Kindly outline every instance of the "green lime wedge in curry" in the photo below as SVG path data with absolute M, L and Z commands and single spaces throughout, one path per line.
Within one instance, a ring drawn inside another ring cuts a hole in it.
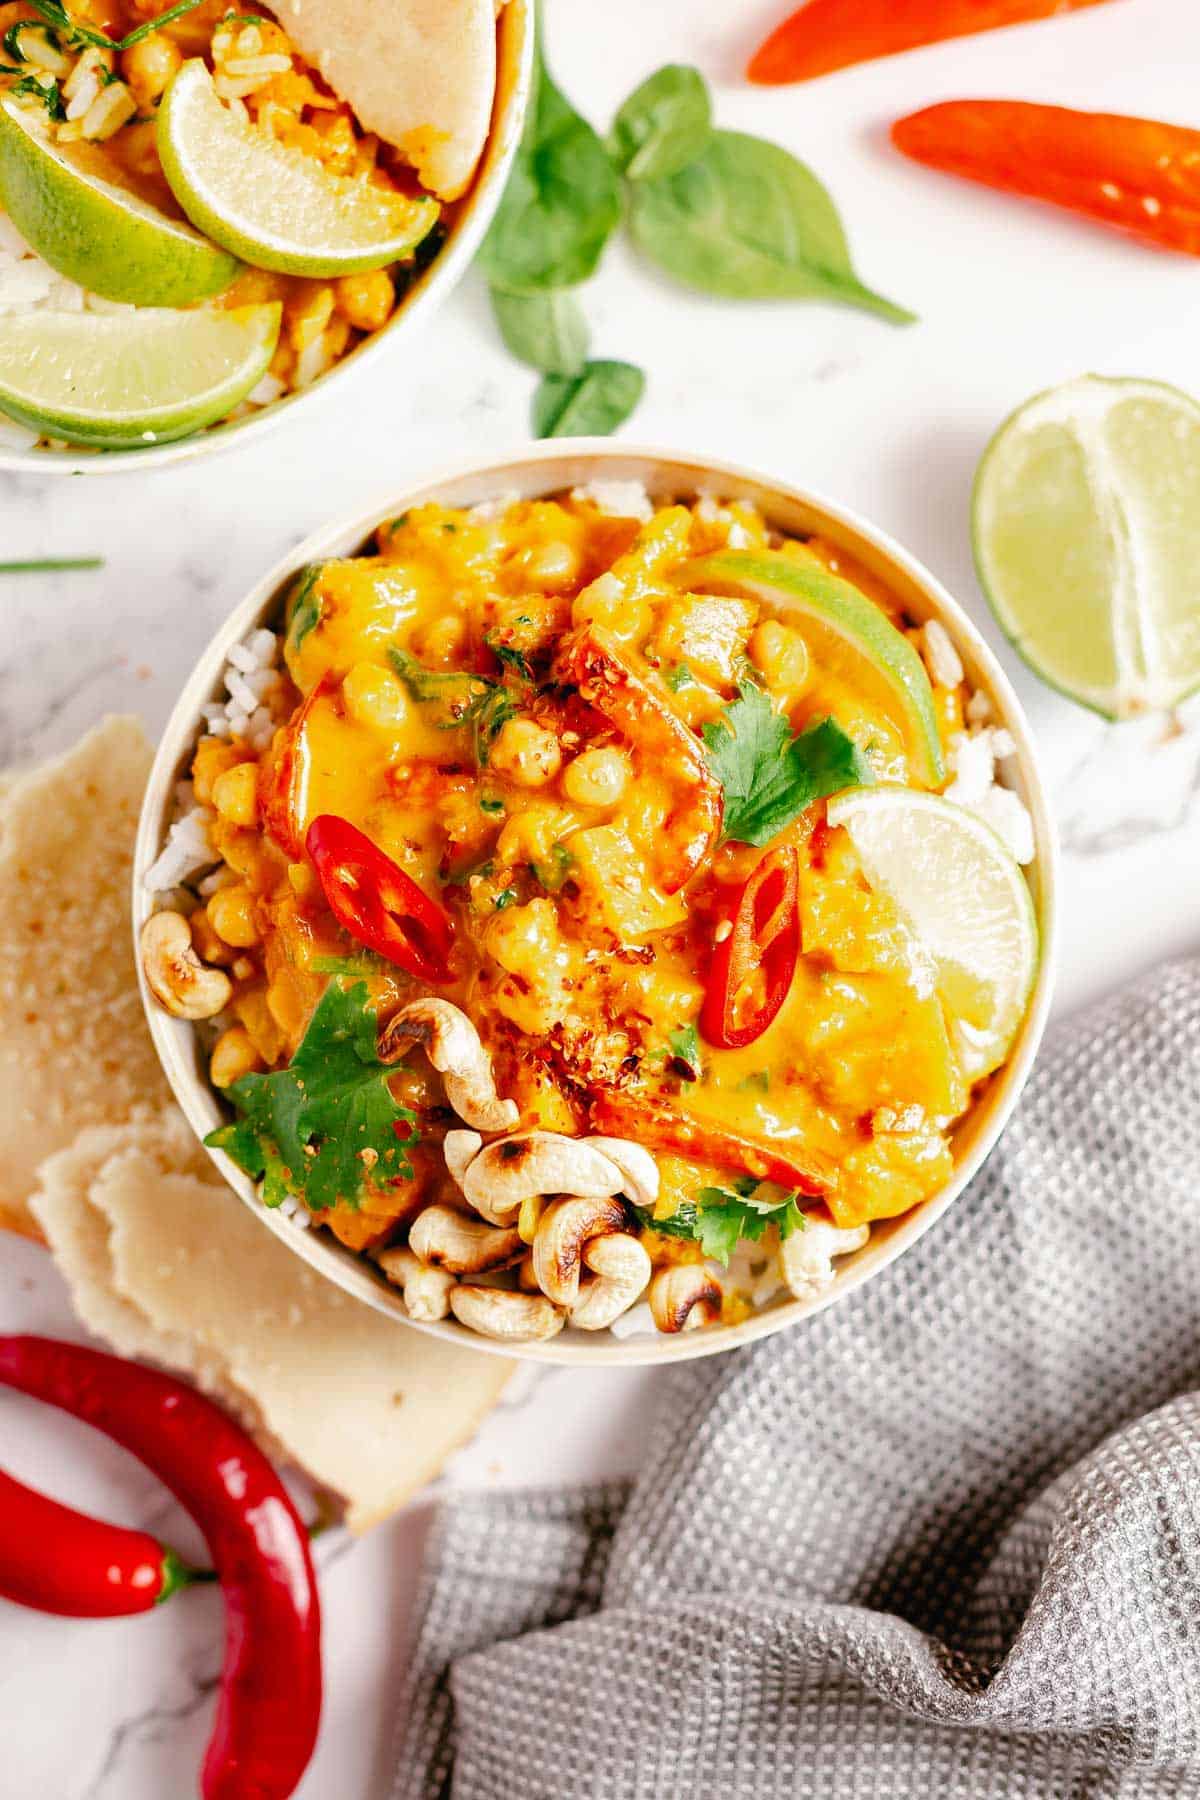
M 186 221 L 171 218 L 132 190 L 114 162 L 93 144 L 54 145 L 44 134 L 45 110 L 32 111 L 7 97 L 0 102 L 0 204 L 29 245 L 56 271 L 93 293 L 115 301 L 146 307 L 183 307 L 225 291 L 239 271 L 238 259 L 197 233 Z
M 281 310 L 278 302 L 228 310 L 205 308 L 188 311 L 149 309 L 117 314 L 36 312 L 0 319 L 0 411 L 47 436 L 102 448 L 129 449 L 182 437 L 221 418 L 243 399 L 267 370 L 278 338 Z
M 974 550 L 980 581 L 1000 624 L 1031 668 L 1065 695 L 1116 720 L 1173 706 L 1200 685 L 1200 608 L 1196 572 L 1200 559 L 1200 403 L 1183 392 L 1156 382 L 1088 376 L 1033 398 L 1000 428 L 981 461 L 973 501 Z
M 674 580 L 691 591 L 731 594 L 766 602 L 791 615 L 826 667 L 842 670 L 858 687 L 871 693 L 902 732 L 914 776 L 928 787 L 940 787 L 946 775 L 931 686 L 923 664 L 912 644 L 859 589 L 819 565 L 796 556 L 755 550 L 726 550 L 692 561 L 680 570 Z
M 317 160 L 279 142 L 226 107 L 217 96 L 209 70 L 199 58 L 184 63 L 169 85 L 159 109 L 156 133 L 158 155 L 169 185 L 191 222 L 225 248 L 256 267 L 298 276 L 330 277 L 380 268 L 410 254 L 437 222 L 440 206 L 428 196 L 414 198 L 368 181 L 333 174 Z

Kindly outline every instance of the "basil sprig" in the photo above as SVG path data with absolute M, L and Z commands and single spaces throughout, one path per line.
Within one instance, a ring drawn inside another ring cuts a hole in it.
M 532 425 L 537 436 L 611 433 L 633 412 L 644 390 L 644 376 L 632 363 L 588 358 L 589 332 L 574 290 L 593 274 L 624 211 L 641 252 L 680 284 L 733 301 L 812 298 L 856 306 L 897 324 L 911 321 L 913 314 L 867 287 L 856 274 L 838 210 L 816 174 L 782 148 L 757 137 L 714 129 L 710 93 L 698 69 L 668 64 L 645 79 L 620 107 L 604 144 L 549 77 L 538 41 L 533 102 L 505 195 L 480 253 L 499 329 L 509 351 L 544 377 L 533 400 Z

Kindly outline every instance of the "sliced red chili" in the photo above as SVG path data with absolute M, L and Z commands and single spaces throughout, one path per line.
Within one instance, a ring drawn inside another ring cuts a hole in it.
M 798 855 L 793 846 L 773 850 L 761 860 L 741 890 L 729 921 L 730 932 L 715 946 L 700 1023 L 701 1032 L 710 1043 L 723 1048 L 743 1048 L 763 1034 L 779 1012 L 793 983 L 800 947 L 799 886 Z
M 660 1097 L 623 1090 L 605 1090 L 593 1100 L 590 1116 L 592 1130 L 602 1134 L 631 1138 L 650 1149 L 733 1170 L 761 1181 L 770 1180 L 809 1196 L 826 1195 L 835 1184 L 835 1172 L 783 1143 L 771 1144 L 728 1129 L 689 1112 Z
M 335 815 L 322 814 L 309 825 L 305 843 L 320 880 L 327 901 L 339 924 L 357 941 L 427 984 L 444 983 L 452 979 L 448 964 L 454 929 L 450 917 L 415 881 L 353 824 Z
M 327 671 L 308 694 L 275 744 L 269 761 L 263 765 L 259 781 L 259 813 L 265 831 L 292 861 L 298 861 L 303 853 L 304 839 L 303 820 L 311 768 L 310 721 L 317 704 L 336 686 L 338 677 Z

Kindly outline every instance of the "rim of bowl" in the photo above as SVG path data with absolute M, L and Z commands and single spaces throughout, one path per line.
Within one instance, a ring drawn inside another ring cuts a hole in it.
M 321 403 L 342 376 L 360 370 L 368 358 L 389 348 L 398 351 L 397 339 L 415 336 L 452 292 L 466 272 L 497 209 L 523 129 L 531 89 L 535 40 L 533 0 L 508 0 L 497 20 L 497 83 L 492 122 L 473 186 L 463 201 L 444 248 L 406 296 L 394 316 L 309 387 L 293 393 L 242 419 L 220 424 L 178 440 L 140 450 L 87 452 L 73 446 L 61 451 L 37 450 L 17 451 L 0 448 L 0 471 L 30 474 L 107 476 L 142 472 L 221 453 L 255 441 L 282 424 L 301 403 Z
M 1031 810 L 1036 858 L 1028 869 L 1039 926 L 1040 958 L 1033 994 L 1012 1053 L 954 1132 L 955 1170 L 946 1186 L 910 1214 L 874 1224 L 868 1243 L 840 1264 L 833 1284 L 815 1299 L 778 1302 L 735 1325 L 715 1326 L 673 1337 L 614 1339 L 610 1333 L 561 1335 L 543 1343 L 504 1343 L 480 1337 L 453 1320 L 428 1324 L 407 1318 L 397 1292 L 358 1254 L 263 1207 L 252 1181 L 219 1151 L 208 1152 L 223 1177 L 266 1227 L 317 1271 L 346 1291 L 407 1326 L 470 1349 L 532 1362 L 578 1366 L 666 1364 L 724 1352 L 772 1335 L 836 1303 L 892 1264 L 936 1222 L 975 1176 L 1006 1125 L 1030 1071 L 1048 1016 L 1053 987 L 1057 925 L 1057 840 L 1032 737 L 1018 698 L 997 659 L 962 607 L 924 566 L 883 531 L 838 502 L 742 466 L 661 448 L 617 446 L 605 439 L 564 439 L 449 468 L 402 488 L 314 533 L 273 566 L 214 634 L 181 692 L 156 753 L 142 809 L 133 859 L 133 937 L 153 909 L 142 877 L 162 849 L 176 782 L 197 741 L 201 707 L 218 692 L 228 650 L 259 622 L 273 624 L 289 581 L 304 564 L 327 556 L 358 552 L 380 519 L 430 500 L 461 506 L 506 496 L 537 497 L 598 479 L 645 482 L 654 496 L 713 494 L 724 499 L 748 496 L 785 532 L 820 530 L 886 581 L 915 621 L 937 618 L 948 628 L 973 684 L 987 692 L 1016 745 L 1015 787 Z M 134 958 L 151 1035 L 178 1103 L 201 1139 L 225 1117 L 205 1072 L 194 1027 L 171 1017 L 154 1002 Z

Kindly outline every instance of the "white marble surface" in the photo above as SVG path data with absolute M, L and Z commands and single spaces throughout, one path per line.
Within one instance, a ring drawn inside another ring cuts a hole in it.
M 1065 218 L 918 171 L 886 150 L 886 122 L 921 103 L 971 93 L 1008 94 L 1200 122 L 1194 75 L 1200 28 L 1186 0 L 1128 0 L 1069 18 L 864 68 L 800 90 L 751 91 L 736 80 L 747 49 L 780 9 L 775 0 L 610 0 L 601 10 L 550 0 L 550 53 L 566 88 L 600 121 L 643 74 L 667 60 L 695 60 L 717 86 L 720 121 L 787 142 L 829 181 L 844 211 L 864 279 L 918 309 L 923 323 L 904 332 L 821 306 L 721 306 L 664 286 L 618 245 L 587 298 L 598 351 L 644 364 L 649 392 L 629 437 L 734 458 L 821 489 L 871 515 L 930 563 L 998 645 L 1029 709 L 1057 803 L 1065 844 L 1060 1009 L 1073 1008 L 1159 958 L 1200 940 L 1200 729 L 1173 734 L 1162 720 L 1112 729 L 1039 686 L 1000 642 L 972 576 L 965 513 L 974 462 L 996 422 L 1033 391 L 1086 370 L 1160 377 L 1200 391 L 1196 264 L 1151 253 Z M 442 463 L 515 445 L 523 435 L 530 381 L 497 347 L 480 287 L 470 282 L 415 350 L 382 361 L 257 446 L 171 471 L 82 479 L 0 478 L 3 556 L 101 552 L 100 573 L 6 581 L 0 594 L 0 765 L 60 749 L 105 710 L 137 710 L 154 732 L 206 636 L 271 559 L 318 524 Z M 7 1800 L 179 1800 L 193 1789 L 221 1647 L 219 1599 L 202 1591 L 142 1621 L 70 1624 L 0 1605 L 0 1794 Z M 303 1800 L 383 1800 L 400 1639 L 429 1507 L 424 1502 L 359 1545 L 337 1536 L 321 1544 L 328 1690 L 324 1731 Z M 475 1483 L 566 1480 L 633 1469 L 653 1398 L 652 1373 L 552 1371 L 495 1415 L 450 1478 Z M 189 1539 L 152 1480 L 82 1428 L 0 1393 L 2 1463 L 76 1504 Z M 73 1330 L 62 1286 L 39 1250 L 7 1241 L 0 1264 L 0 1319 L 5 1329 Z

